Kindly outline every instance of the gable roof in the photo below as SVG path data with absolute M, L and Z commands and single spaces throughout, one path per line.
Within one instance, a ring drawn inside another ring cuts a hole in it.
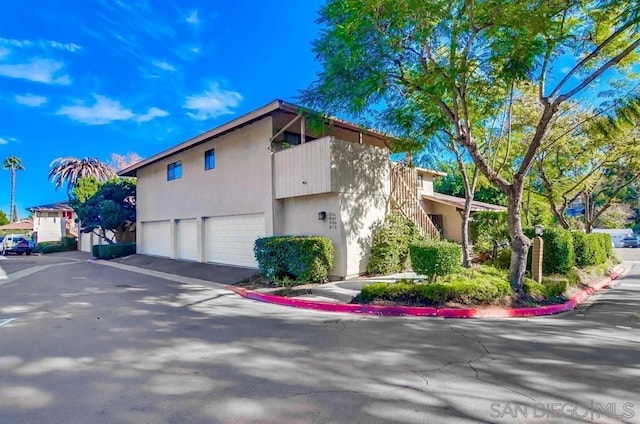
M 59 210 L 67 211 L 71 211 L 73 210 L 67 202 L 57 202 L 55 203 L 48 204 L 37 206 L 30 207 L 26 209 L 33 213 L 39 211 L 61 211 Z
M 31 220 L 24 220 L 16 222 L 7 224 L 0 226 L 0 230 L 26 230 L 33 231 L 34 227 L 33 221 Z
M 440 193 L 435 193 L 432 195 L 423 195 L 422 197 L 425 199 L 455 207 L 459 209 L 464 209 L 465 205 L 465 198 L 456 197 Z M 507 211 L 507 208 L 502 206 L 497 205 L 473 200 L 472 202 L 471 209 L 472 212 L 483 211 L 498 211 L 502 212 Z
M 118 175 L 122 176 L 135 177 L 138 169 L 145 167 L 172 155 L 176 154 L 220 136 L 247 125 L 275 112 L 280 111 L 296 115 L 305 112 L 315 113 L 313 110 L 277 99 L 269 103 L 217 127 L 189 139 L 184 142 L 163 151 L 128 167 L 118 172 Z M 334 126 L 361 132 L 368 135 L 386 140 L 393 139 L 393 137 L 378 131 L 372 130 L 347 121 L 334 117 L 326 117 L 332 122 Z

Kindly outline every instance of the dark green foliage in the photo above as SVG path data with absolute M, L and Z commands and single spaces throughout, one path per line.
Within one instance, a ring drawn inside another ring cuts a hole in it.
M 85 233 L 96 232 L 104 239 L 110 241 L 107 235 L 108 231 L 115 234 L 115 241 L 123 240 L 126 232 L 136 220 L 136 209 L 135 205 L 136 193 L 136 186 L 135 181 L 129 178 L 118 178 L 102 183 L 94 194 L 90 196 L 90 190 L 94 188 L 89 184 L 88 190 L 84 195 L 88 196 L 84 202 L 73 197 L 70 200 L 70 204 L 75 211 L 81 224 L 81 231 Z M 84 180 L 88 183 L 92 180 Z
M 3 225 L 9 224 L 9 219 L 4 211 L 0 211 L 0 226 Z
M 360 294 L 355 298 L 358 303 L 369 303 L 375 301 L 389 301 L 407 304 L 434 305 L 441 305 L 448 302 L 453 302 L 461 304 L 484 304 L 498 302 L 512 292 L 507 280 L 506 273 L 487 267 L 483 267 L 478 269 L 464 270 L 459 274 L 453 274 L 436 282 L 424 283 L 399 282 L 394 284 L 390 283 L 377 283 L 364 286 Z
M 428 241 L 415 243 L 410 245 L 410 251 L 412 266 L 413 270 L 418 274 L 427 276 L 432 281 L 439 276 L 444 276 L 460 269 L 462 257 L 462 251 L 459 244 L 447 241 Z
M 475 253 L 491 253 L 492 261 L 497 258 L 493 255 L 497 255 L 498 246 L 508 244 L 509 240 L 509 232 L 506 212 L 486 211 L 474 213 L 470 226 L 471 237 L 473 241 L 474 249 Z
M 115 243 L 113 244 L 95 245 L 92 247 L 92 251 L 95 257 L 106 260 L 115 258 L 120 257 L 132 255 L 136 253 L 136 243 Z
M 43 242 L 39 243 L 31 250 L 35 253 L 39 253 L 44 254 L 77 250 L 77 239 L 73 237 L 63 237 L 60 241 L 56 242 Z
M 92 256 L 95 258 L 100 258 L 99 249 L 100 245 L 93 245 L 91 250 L 92 252 Z
M 420 237 L 419 232 L 415 225 L 403 215 L 399 213 L 392 213 L 386 217 L 384 222 L 373 229 L 373 236 L 371 254 L 367 268 L 367 273 L 371 275 L 390 274 L 405 271 L 409 266 L 409 245 Z
M 333 266 L 333 256 L 334 250 L 331 242 L 327 237 L 311 236 L 276 236 L 257 239 L 254 246 L 254 253 L 257 261 L 260 275 L 272 281 L 279 281 L 290 280 L 295 284 L 301 284 L 310 282 L 325 281 Z
M 509 269 L 511 258 L 511 250 L 509 249 L 504 249 L 500 250 L 494 262 L 494 266 L 497 268 L 502 269 Z
M 598 233 L 587 234 L 580 232 L 572 232 L 576 257 L 576 266 L 583 268 L 583 267 L 602 264 L 607 261 L 612 251 L 610 234 Z
M 554 227 L 544 229 L 542 236 L 543 242 L 543 274 L 559 274 L 566 275 L 572 268 L 575 264 L 575 253 L 572 233 L 570 231 Z M 535 234 L 533 228 L 527 228 L 523 230 L 529 238 L 534 238 Z M 530 269 L 532 247 L 529 253 L 528 269 Z

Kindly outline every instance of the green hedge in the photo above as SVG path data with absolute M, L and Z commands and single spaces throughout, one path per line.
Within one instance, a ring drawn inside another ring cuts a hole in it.
M 580 232 L 572 232 L 575 251 L 575 261 L 577 266 L 582 268 L 587 266 L 598 265 L 606 262 L 612 252 L 611 238 L 609 234 L 603 233 L 597 233 L 587 234 Z
M 63 237 L 60 241 L 40 242 L 31 250 L 35 253 L 39 253 L 43 254 L 54 253 L 60 252 L 73 251 L 77 250 L 77 239 L 72 237 Z
M 258 269 L 261 276 L 275 282 L 290 280 L 295 284 L 300 284 L 311 282 L 325 281 L 333 267 L 333 256 L 334 250 L 330 239 L 318 236 L 276 236 L 257 239 L 254 246 L 254 252 L 258 265 Z
M 106 260 L 115 258 L 120 257 L 132 255 L 136 253 L 136 243 L 115 243 L 113 244 L 94 245 L 92 248 L 92 253 L 94 257 L 101 259 L 106 259 Z
M 355 298 L 358 303 L 370 303 L 376 301 L 388 301 L 408 304 L 431 305 L 441 305 L 448 302 L 453 302 L 461 304 L 481 304 L 494 303 L 499 301 L 512 292 L 506 277 L 506 273 L 497 271 L 490 268 L 481 270 L 465 271 L 458 274 L 451 275 L 437 282 L 425 283 L 400 282 L 396 283 L 376 283 L 362 287 L 361 293 Z
M 575 253 L 572 233 L 570 231 L 554 227 L 543 229 L 542 239 L 544 244 L 543 249 L 543 274 L 561 274 L 566 275 L 572 268 L 575 264 Z M 527 236 L 533 239 L 535 235 L 534 229 L 528 228 L 523 231 Z M 530 269 L 532 247 L 529 252 L 528 269 Z
M 421 275 L 425 275 L 432 281 L 437 277 L 446 275 L 455 272 L 460 268 L 462 259 L 462 251 L 459 244 L 447 241 L 429 241 L 416 243 L 410 245 L 410 252 L 412 267 L 415 272 Z
M 367 273 L 371 275 L 380 275 L 396 273 L 406 270 L 409 266 L 409 245 L 413 242 L 419 239 L 420 235 L 416 226 L 408 219 L 400 213 L 395 212 L 389 215 L 385 218 L 384 222 L 373 229 L 372 245 L 370 258 L 367 267 Z

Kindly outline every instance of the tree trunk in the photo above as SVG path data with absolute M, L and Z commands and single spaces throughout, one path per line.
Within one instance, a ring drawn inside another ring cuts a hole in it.
M 509 273 L 509 282 L 516 296 L 521 296 L 523 293 L 522 288 L 526 270 L 528 252 L 531 242 L 529 238 L 524 235 L 522 228 L 521 215 L 523 186 L 522 182 L 514 181 L 508 192 L 508 224 L 510 235 L 512 252 Z
M 462 243 L 463 263 L 463 267 L 467 268 L 471 267 L 471 258 L 472 256 L 470 239 L 469 228 L 471 205 L 474 198 L 467 196 L 465 200 L 465 205 L 464 209 L 462 213 Z
M 15 209 L 15 182 L 16 172 L 15 168 L 11 168 L 11 186 L 10 199 L 11 217 L 10 221 L 11 223 L 16 222 Z

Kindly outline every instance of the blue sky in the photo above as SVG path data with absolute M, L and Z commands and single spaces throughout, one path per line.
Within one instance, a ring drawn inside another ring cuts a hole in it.
M 19 217 L 27 217 L 26 207 L 67 199 L 64 189 L 57 191 L 47 178 L 50 162 L 61 156 L 94 157 L 107 161 L 111 155 L 133 152 L 146 157 L 229 120 L 234 116 L 261 106 L 276 98 L 291 100 L 314 79 L 319 68 L 313 57 L 310 44 L 317 34 L 316 13 L 322 2 L 318 0 L 281 0 L 274 2 L 255 0 L 216 1 L 126 0 L 61 0 L 46 2 L 4 2 L 0 22 L 0 159 L 13 155 L 21 157 L 26 169 L 17 174 L 16 199 Z M 0 210 L 9 213 L 10 173 L 3 170 L 0 174 Z

